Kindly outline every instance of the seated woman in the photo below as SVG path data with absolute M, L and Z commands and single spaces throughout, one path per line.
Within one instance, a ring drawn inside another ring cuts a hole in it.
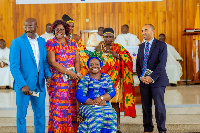
M 103 64 L 102 63 L 97 57 L 90 57 L 87 63 L 89 69 L 89 73 L 83 77 L 82 78 L 79 82 L 78 85 L 76 95 L 77 100 L 83 104 L 80 107 L 79 112 L 80 116 L 85 120 L 81 122 L 78 128 L 78 133 L 110 133 L 114 132 L 116 133 L 117 129 L 117 115 L 115 111 L 112 107 L 109 102 L 115 95 L 116 94 L 113 83 L 111 79 L 108 75 L 104 73 L 100 73 L 100 70 Z

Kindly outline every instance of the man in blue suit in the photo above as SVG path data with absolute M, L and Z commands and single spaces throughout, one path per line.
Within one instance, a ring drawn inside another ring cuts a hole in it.
M 25 118 L 27 113 L 27 109 L 29 104 L 29 100 L 31 100 L 32 107 L 34 114 L 34 119 L 35 133 L 45 133 L 45 97 L 46 93 L 45 88 L 45 78 L 47 87 L 50 85 L 51 78 L 50 68 L 46 58 L 47 54 L 45 40 L 37 35 L 36 31 L 37 27 L 37 23 L 36 19 L 32 18 L 25 19 L 24 27 L 25 33 L 21 36 L 13 40 L 11 44 L 10 51 L 10 69 L 12 74 L 14 78 L 14 89 L 16 93 L 17 116 L 17 133 L 26 133 L 26 120 Z M 31 92 L 39 92 L 39 96 L 33 96 Z
M 142 29 L 142 34 L 145 41 L 145 42 L 140 45 L 139 48 L 136 63 L 136 69 L 138 76 L 140 80 L 140 87 L 142 104 L 143 114 L 143 120 L 144 132 L 147 133 L 153 133 L 154 128 L 152 120 L 152 99 L 154 99 L 155 109 L 155 114 L 157 125 L 157 126 L 159 133 L 165 133 L 166 131 L 165 125 L 166 117 L 166 111 L 164 101 L 164 95 L 165 89 L 169 82 L 165 69 L 167 60 L 167 45 L 163 42 L 156 39 L 154 37 L 155 30 L 153 25 L 151 24 L 145 24 Z M 146 69 L 153 71 L 149 76 L 143 76 L 143 74 Z

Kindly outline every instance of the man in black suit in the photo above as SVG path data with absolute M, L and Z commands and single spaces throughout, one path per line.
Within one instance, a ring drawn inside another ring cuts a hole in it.
M 143 120 L 144 132 L 147 133 L 153 133 L 154 128 L 152 120 L 152 99 L 154 99 L 155 109 L 155 114 L 157 125 L 157 127 L 159 131 L 159 133 L 165 133 L 166 131 L 165 125 L 166 117 L 166 111 L 164 101 L 164 95 L 165 89 L 169 82 L 165 69 L 167 60 L 167 45 L 163 42 L 156 39 L 154 37 L 155 30 L 153 25 L 151 24 L 145 24 L 142 29 L 142 34 L 145 41 L 145 42 L 140 45 L 139 48 L 136 63 L 136 69 L 138 76 L 140 80 L 140 87 L 142 104 L 143 114 Z M 148 69 L 152 71 L 154 71 L 148 76 L 143 76 L 144 71 Z

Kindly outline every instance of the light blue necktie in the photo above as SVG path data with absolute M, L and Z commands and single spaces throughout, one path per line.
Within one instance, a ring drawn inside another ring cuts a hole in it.
M 143 70 L 145 70 L 147 68 L 147 64 L 149 52 L 149 44 L 151 43 L 147 42 L 146 44 L 144 56 L 143 66 Z

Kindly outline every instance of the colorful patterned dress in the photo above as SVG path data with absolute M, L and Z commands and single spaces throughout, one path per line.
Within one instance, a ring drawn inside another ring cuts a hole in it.
M 87 50 L 85 45 L 82 40 L 81 38 L 78 42 L 78 45 L 77 46 L 80 59 L 80 64 L 81 68 L 80 69 L 81 77 L 85 76 L 88 72 L 87 62 L 89 58 L 88 54 L 83 51 Z
M 80 60 L 80 64 L 81 68 L 80 67 L 81 78 L 87 74 L 88 72 L 87 62 L 89 58 L 88 54 L 84 52 L 86 51 L 84 50 L 88 50 L 87 49 L 84 43 L 83 44 L 83 40 L 80 38 L 77 43 L 77 48 L 79 55 Z M 72 37 L 74 37 L 72 33 L 69 37 L 69 38 L 74 40 L 75 42 L 75 38 Z
M 87 101 L 88 97 L 89 98 L 94 100 L 95 98 L 105 94 L 106 93 L 108 93 L 111 97 L 112 98 L 116 94 L 112 81 L 109 76 L 109 75 L 103 73 L 101 74 L 101 78 L 100 80 L 92 79 L 89 74 L 85 75 L 79 82 L 78 87 L 76 94 L 76 97 L 78 101 L 82 103 L 82 104 L 79 110 L 79 113 L 85 120 L 81 122 L 78 129 L 78 133 L 116 133 L 117 129 L 117 114 L 108 101 L 105 103 L 108 105 L 104 106 L 86 105 L 83 104 Z
M 74 80 L 69 80 L 65 82 L 64 81 L 62 76 L 63 74 L 59 72 L 55 69 L 52 67 L 50 67 L 51 73 L 52 75 L 50 87 L 48 87 L 49 99 L 49 115 L 48 132 L 51 133 L 76 133 L 78 128 L 77 119 L 76 95 L 76 84 Z M 59 42 L 56 38 L 54 38 L 47 41 L 47 50 L 49 51 L 53 51 L 55 54 L 56 62 L 57 62 L 61 65 L 66 68 L 70 67 L 74 67 L 74 60 L 76 56 L 77 46 L 76 47 L 76 42 L 70 39 L 67 39 L 68 43 L 67 44 L 63 44 Z
M 105 50 L 104 44 L 101 44 L 100 49 L 101 50 L 95 51 L 95 53 L 103 62 L 103 67 L 101 68 L 101 72 L 109 75 L 114 84 L 114 87 L 116 91 L 116 95 L 115 96 L 111 101 L 111 103 L 117 103 L 117 102 L 121 103 L 120 109 L 121 108 L 123 108 L 125 111 L 125 116 L 127 116 L 136 117 L 135 102 L 135 98 L 136 94 L 134 86 L 133 73 L 133 65 L 132 58 L 130 54 L 122 45 L 113 43 L 111 47 L 110 51 L 113 51 L 120 55 L 121 59 L 114 57 L 113 57 L 111 53 L 106 53 L 104 52 Z

